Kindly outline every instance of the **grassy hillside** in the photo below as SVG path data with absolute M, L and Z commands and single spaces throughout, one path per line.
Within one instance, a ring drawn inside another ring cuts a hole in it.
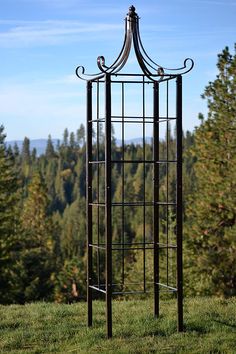
M 134 353 L 236 353 L 236 298 L 225 300 L 213 298 L 197 298 L 185 300 L 185 323 L 186 331 L 181 334 L 176 332 L 175 301 L 168 301 L 161 304 L 162 313 L 160 319 L 155 320 L 152 315 L 152 300 L 147 300 L 114 302 L 114 338 L 106 341 L 105 334 L 105 303 L 98 301 L 94 302 L 94 328 L 89 330 L 86 326 L 86 304 L 82 303 L 70 305 L 62 305 L 43 303 L 31 304 L 23 306 L 0 306 L 0 353 Z

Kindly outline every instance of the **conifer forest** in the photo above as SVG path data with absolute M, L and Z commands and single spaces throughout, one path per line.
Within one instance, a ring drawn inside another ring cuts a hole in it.
M 24 303 L 42 300 L 69 303 L 86 299 L 86 162 L 86 139 L 85 128 L 82 123 L 74 133 L 65 128 L 62 138 L 55 147 L 49 134 L 45 153 L 39 156 L 35 149 L 31 150 L 29 138 L 25 138 L 21 150 L 17 145 L 7 146 L 6 142 L 7 130 L 1 125 L 0 130 L 0 304 Z M 200 125 L 192 132 L 183 132 L 184 244 L 184 289 L 186 295 L 207 295 L 230 296 L 236 295 L 236 110 L 236 54 L 231 54 L 227 46 L 218 56 L 217 75 L 214 81 L 208 83 L 202 96 L 208 106 L 208 117 L 199 114 Z M 125 170 L 125 178 L 130 196 L 130 200 L 143 192 L 141 170 L 133 166 Z M 138 227 L 140 217 L 138 213 L 130 211 L 126 218 L 127 237 L 131 243 L 134 236 L 141 239 L 141 232 Z M 139 266 L 139 255 L 126 250 L 126 276 L 130 278 Z M 131 142 L 125 146 L 127 157 L 138 159 L 142 148 L 140 144 Z M 171 148 L 176 142 L 175 131 L 168 130 L 168 137 L 163 137 L 160 143 L 160 149 L 165 151 L 167 138 Z M 112 173 L 113 185 L 117 187 L 112 190 L 112 198 L 116 199 L 120 192 L 119 175 L 114 169 Z M 166 193 L 166 172 L 164 167 L 160 175 L 160 193 Z M 152 188 L 148 181 L 152 174 L 147 168 L 145 194 L 152 196 Z M 118 237 L 119 231 L 118 214 L 113 226 L 113 238 Z M 119 154 L 120 146 L 114 134 L 113 142 L 115 154 Z M 152 221 L 147 214 L 146 227 L 152 234 Z M 169 170 L 169 193 L 175 193 L 171 188 L 172 175 Z M 146 152 L 151 154 L 151 141 L 146 143 Z M 119 269 L 119 259 L 115 259 L 115 268 Z M 101 126 L 100 139 L 104 139 L 104 133 Z

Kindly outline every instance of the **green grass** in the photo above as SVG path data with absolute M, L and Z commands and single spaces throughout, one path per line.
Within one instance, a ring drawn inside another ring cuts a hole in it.
M 161 301 L 161 315 L 159 319 L 154 319 L 152 313 L 152 303 L 151 299 L 134 301 L 113 301 L 113 339 L 107 341 L 105 331 L 105 303 L 100 301 L 94 301 L 94 328 L 88 329 L 86 325 L 86 303 L 81 303 L 70 305 L 42 303 L 30 304 L 23 306 L 14 305 L 10 306 L 0 306 L 0 353 L 7 353 L 125 353 L 214 353 L 236 353 L 236 298 L 225 300 L 214 298 L 197 298 L 193 299 L 186 299 L 184 312 L 185 322 L 185 333 L 176 333 L 176 301 Z

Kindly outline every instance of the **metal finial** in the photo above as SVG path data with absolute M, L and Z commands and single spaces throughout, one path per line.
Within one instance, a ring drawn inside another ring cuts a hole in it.
M 135 11 L 136 10 L 134 6 L 132 4 L 129 8 L 129 11 L 127 15 L 131 17 L 136 17 L 137 15 Z

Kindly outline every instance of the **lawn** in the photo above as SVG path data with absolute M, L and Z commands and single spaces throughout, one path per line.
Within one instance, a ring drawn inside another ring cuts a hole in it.
M 194 298 L 185 300 L 184 316 L 185 320 L 185 333 L 176 333 L 176 302 L 171 300 L 161 302 L 161 315 L 159 319 L 154 319 L 152 313 L 152 303 L 150 299 L 145 300 L 113 301 L 113 339 L 107 341 L 105 331 L 105 303 L 101 301 L 94 301 L 94 328 L 88 329 L 86 325 L 86 303 L 81 303 L 69 305 L 61 304 L 41 303 L 29 304 L 22 306 L 17 305 L 7 306 L 0 306 L 0 353 L 7 353 L 129 353 L 219 353 L 236 353 L 236 297 L 225 300 L 216 298 Z

